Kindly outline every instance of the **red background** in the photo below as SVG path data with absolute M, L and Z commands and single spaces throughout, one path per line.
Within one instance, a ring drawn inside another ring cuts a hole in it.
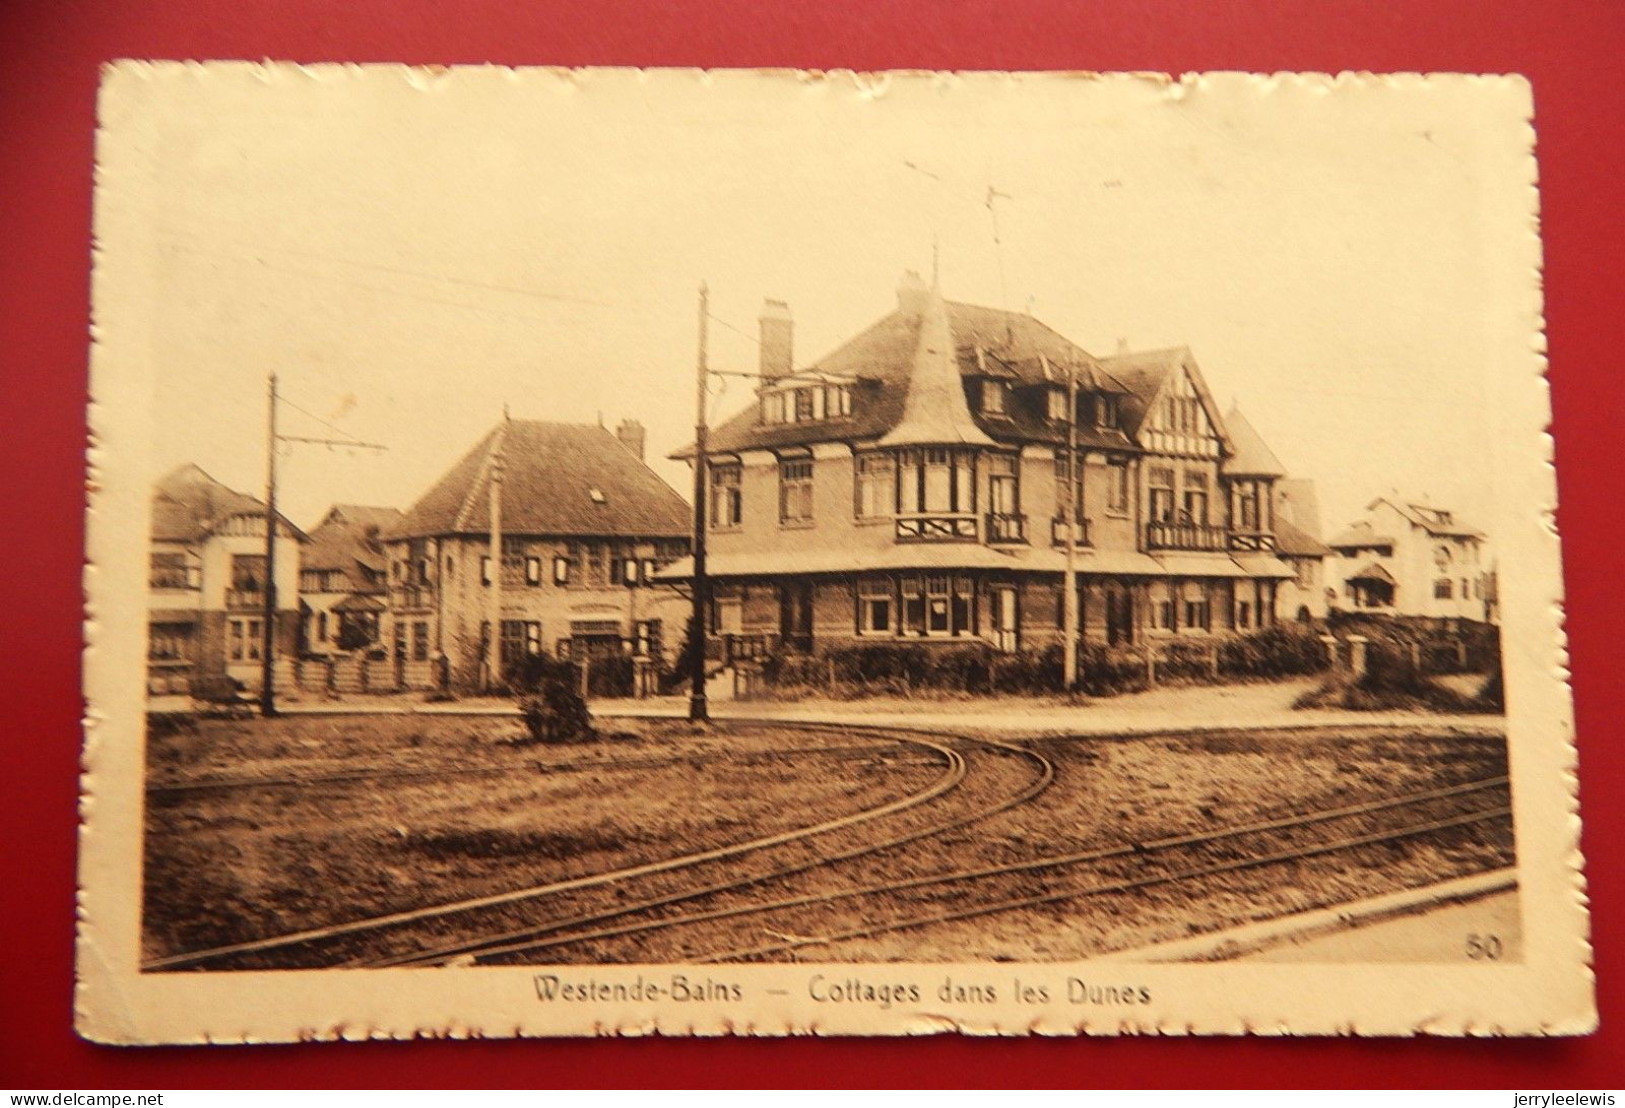
M 96 1088 L 659 1084 L 1405 1086 L 1570 1087 L 1620 1084 L 1625 1076 L 1622 994 L 1622 731 L 1618 719 L 1621 556 L 1618 459 L 1625 367 L 1620 365 L 1622 144 L 1619 71 L 1625 4 L 1318 0 L 1314 3 L 857 0 L 668 0 L 658 3 L 503 0 L 457 5 L 435 0 L 160 0 L 9 0 L 0 14 L 0 467 L 7 525 L 0 582 L 1 839 L 7 873 L 0 922 L 0 1086 Z M 113 1049 L 82 1043 L 71 1032 L 73 877 L 79 715 L 79 633 L 94 98 L 100 62 L 117 57 L 730 66 L 1448 71 L 1521 72 L 1533 79 L 1537 108 L 1553 397 L 1581 765 L 1603 1031 L 1587 1040 L 1020 1040 L 570 1041 Z

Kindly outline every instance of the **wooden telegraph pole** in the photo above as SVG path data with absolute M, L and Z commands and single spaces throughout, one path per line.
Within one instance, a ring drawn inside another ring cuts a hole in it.
M 487 690 L 493 690 L 501 683 L 501 632 L 503 593 L 503 572 L 502 494 L 505 472 L 505 458 L 504 454 L 507 414 L 505 409 L 503 426 L 499 431 L 490 462 L 489 503 L 490 584 L 487 596 L 487 620 L 489 628 L 485 663 Z
M 1078 678 L 1078 628 L 1079 618 L 1077 588 L 1076 547 L 1078 505 L 1081 481 L 1077 463 L 1077 437 L 1078 397 L 1075 358 L 1068 357 L 1068 383 L 1067 494 L 1063 517 L 1066 530 L 1063 610 L 1064 640 L 1063 682 L 1066 692 L 1076 691 Z
M 688 719 L 694 722 L 709 722 L 709 714 L 705 687 L 706 675 L 705 643 L 710 591 L 706 570 L 707 486 L 708 482 L 707 445 L 707 404 L 709 376 L 707 345 L 708 310 L 708 287 L 702 282 L 699 290 L 694 479 L 694 499 L 692 611 L 693 642 L 690 660 L 691 689 Z
M 266 574 L 263 593 L 262 636 L 261 713 L 263 717 L 274 717 L 277 713 L 274 688 L 274 659 L 276 608 L 276 540 L 278 527 L 277 506 L 277 456 L 279 443 L 277 429 L 278 389 L 277 376 L 273 371 L 268 377 L 268 425 L 267 480 L 264 553 Z
M 263 592 L 260 709 L 263 717 L 277 716 L 274 685 L 276 600 L 276 542 L 279 520 L 277 509 L 278 476 L 277 471 L 278 449 L 282 443 L 301 443 L 353 449 L 384 450 L 385 446 L 349 439 L 331 439 L 279 434 L 277 417 L 280 399 L 277 376 L 273 371 L 268 378 L 267 484 L 265 502 L 265 542 L 264 551 L 266 578 Z

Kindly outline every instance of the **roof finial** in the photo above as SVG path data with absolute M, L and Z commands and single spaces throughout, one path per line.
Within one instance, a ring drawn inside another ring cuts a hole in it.
M 502 409 L 504 422 L 510 422 L 511 418 L 508 401 L 504 401 Z

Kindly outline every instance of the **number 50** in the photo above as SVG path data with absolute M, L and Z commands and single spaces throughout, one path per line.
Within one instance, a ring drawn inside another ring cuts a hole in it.
M 1503 945 L 1499 935 L 1470 933 L 1466 936 L 1465 950 L 1466 956 L 1471 960 L 1499 960 L 1503 952 Z

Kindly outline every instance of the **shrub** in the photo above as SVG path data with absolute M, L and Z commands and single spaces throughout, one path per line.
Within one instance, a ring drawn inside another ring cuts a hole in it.
M 1319 672 L 1327 667 L 1328 661 L 1325 646 L 1315 631 L 1298 625 L 1277 625 L 1227 640 L 1221 645 L 1220 666 L 1222 672 L 1235 675 L 1273 678 Z
M 147 712 L 147 732 L 149 740 L 162 738 L 178 734 L 196 732 L 196 717 L 191 712 Z
M 567 661 L 553 659 L 545 655 L 532 655 L 515 666 L 508 682 L 518 697 L 519 707 L 531 740 L 535 742 L 566 742 L 586 740 L 597 737 L 586 704 L 579 691 L 579 675 L 575 665 Z

